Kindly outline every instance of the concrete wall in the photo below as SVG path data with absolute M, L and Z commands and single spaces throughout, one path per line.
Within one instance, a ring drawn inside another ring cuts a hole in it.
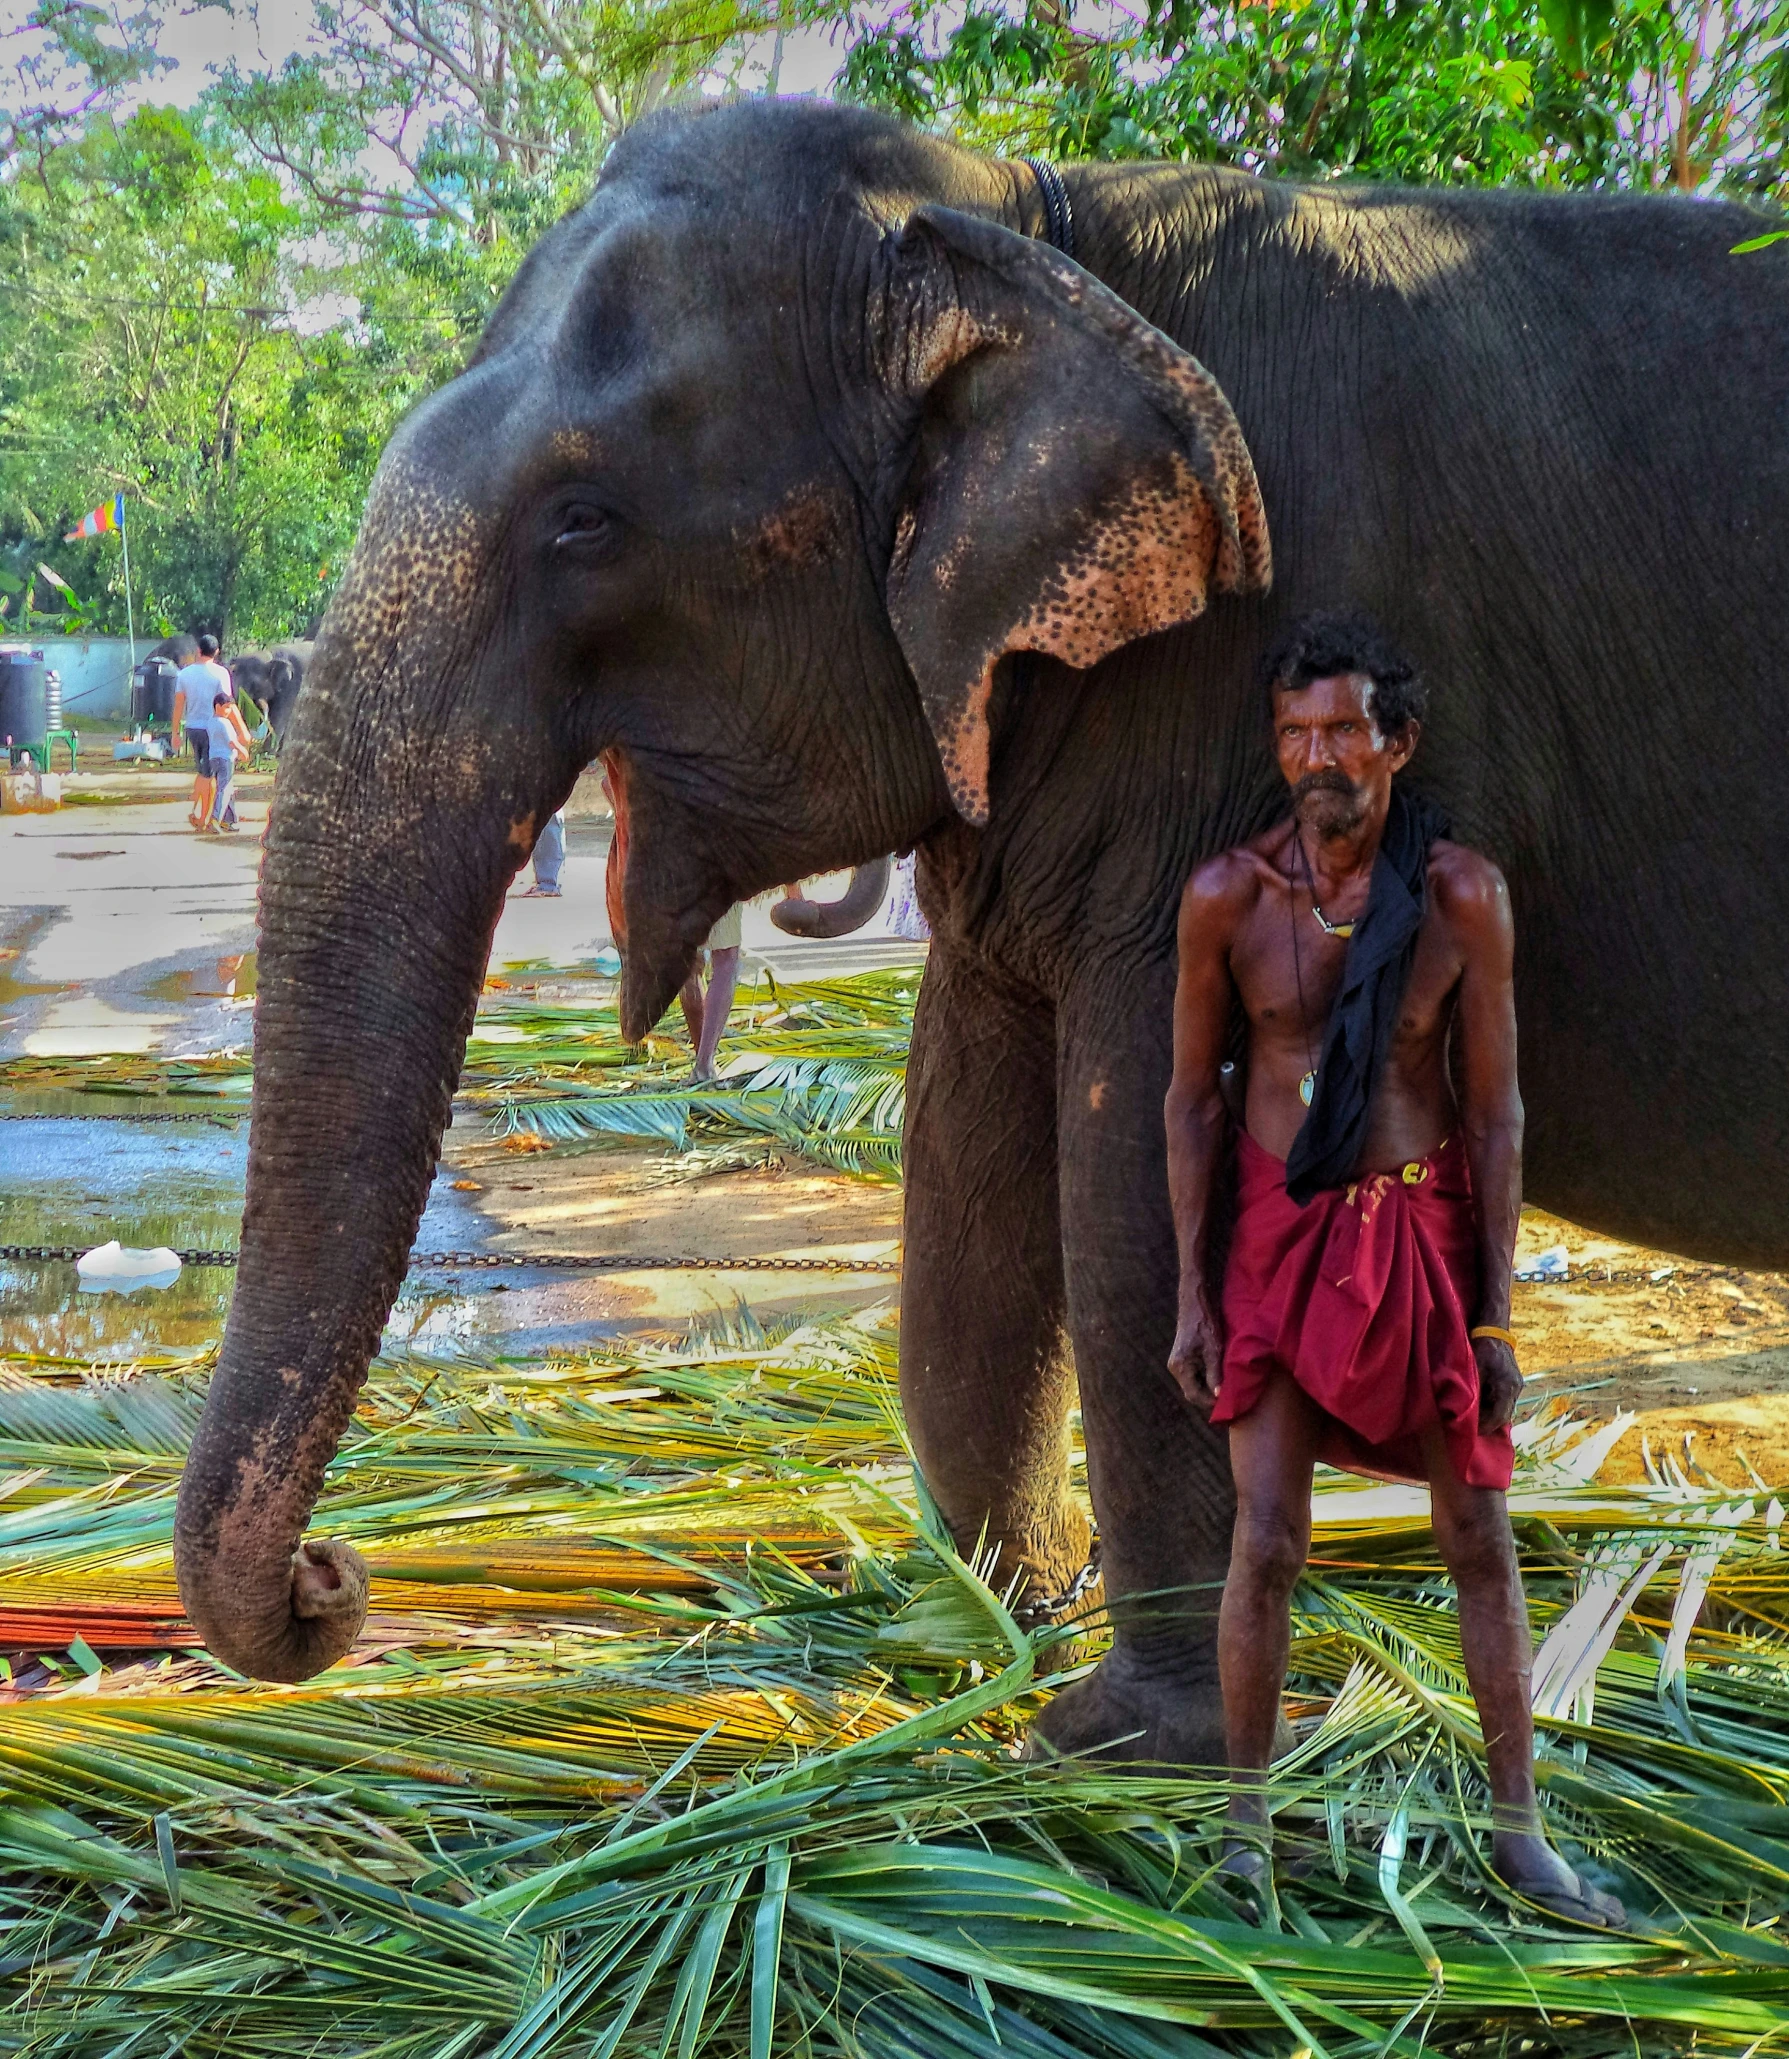
M 15 642 L 43 653 L 45 665 L 61 675 L 65 711 L 72 716 L 127 719 L 130 711 L 130 645 L 125 638 L 63 639 L 4 635 L 5 625 L 0 623 L 0 642 Z M 139 660 L 154 645 L 155 638 L 138 639 L 137 649 Z

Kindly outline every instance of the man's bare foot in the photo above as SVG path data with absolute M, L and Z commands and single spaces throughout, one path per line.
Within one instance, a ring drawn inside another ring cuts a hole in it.
M 1560 1918 L 1596 1928 L 1621 1930 L 1627 1926 L 1627 1913 L 1619 1900 L 1587 1883 L 1540 1835 L 1498 1834 L 1493 1843 L 1493 1868 L 1499 1879 L 1518 1896 Z

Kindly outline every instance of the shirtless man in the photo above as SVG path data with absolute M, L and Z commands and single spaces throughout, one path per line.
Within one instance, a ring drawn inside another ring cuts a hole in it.
M 1190 1403 L 1228 1426 L 1238 1511 L 1220 1619 L 1219 1656 L 1232 1787 L 1230 1870 L 1259 1879 L 1271 1844 L 1266 1783 L 1290 1647 L 1290 1595 L 1308 1556 L 1314 1462 L 1429 1484 L 1436 1540 L 1457 1587 L 1464 1665 L 1481 1719 L 1493 1799 L 1493 1866 L 1514 1891 L 1554 1913 L 1598 1926 L 1624 1923 L 1621 1905 L 1580 1879 L 1547 1843 L 1536 1803 L 1530 1704 L 1531 1636 L 1505 1497 L 1514 1458 L 1508 1428 L 1522 1383 L 1509 1336 L 1512 1261 L 1520 1207 L 1523 1112 L 1517 1085 L 1510 906 L 1502 873 L 1487 857 L 1447 839 L 1439 812 L 1393 781 L 1417 748 L 1423 702 L 1411 669 L 1361 617 L 1318 615 L 1288 629 L 1263 662 L 1276 752 L 1294 804 L 1291 820 L 1199 867 L 1180 907 L 1173 1079 L 1166 1106 L 1170 1183 L 1179 1249 L 1179 1316 L 1169 1368 Z M 1208 1276 L 1210 1228 L 1227 1118 L 1219 1078 L 1236 997 L 1247 1018 L 1246 1128 L 1237 1140 L 1238 1211 L 1220 1297 Z M 1447 1041 L 1457 1022 L 1457 1082 L 1450 1072 Z

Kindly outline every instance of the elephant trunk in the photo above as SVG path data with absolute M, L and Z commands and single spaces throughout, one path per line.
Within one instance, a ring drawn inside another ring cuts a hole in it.
M 416 699 L 353 676 L 352 662 L 327 665 L 322 686 L 309 682 L 281 766 L 261 885 L 261 940 L 247 1193 L 235 1290 L 218 1364 L 180 1486 L 175 1533 L 176 1565 L 184 1608 L 214 1655 L 251 1677 L 294 1682 L 327 1667 L 351 1646 L 366 1612 L 366 1568 L 348 1546 L 301 1538 L 402 1282 L 432 1178 L 505 889 L 556 798 L 517 792 L 513 766 L 541 754 L 515 736 L 492 737 L 465 720 L 420 719 Z
M 774 925 L 790 935 L 808 938 L 833 939 L 855 932 L 874 916 L 886 893 L 893 860 L 886 855 L 856 867 L 847 890 L 832 902 L 816 902 L 797 895 L 788 896 L 773 906 L 769 914 Z
M 347 1548 L 299 1542 L 397 1294 L 426 1200 L 482 976 L 502 881 L 435 900 L 389 865 L 378 878 L 359 868 L 320 889 L 319 852 L 300 867 L 289 823 L 270 845 L 265 877 L 248 1184 L 235 1292 L 219 1360 L 180 1489 L 174 1549 L 183 1603 L 212 1653 L 253 1678 L 298 1681 L 334 1662 L 353 1644 L 366 1608 L 365 1568 Z

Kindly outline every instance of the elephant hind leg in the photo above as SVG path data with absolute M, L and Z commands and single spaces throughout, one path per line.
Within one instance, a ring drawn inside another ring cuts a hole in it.
M 998 980 L 941 942 L 934 944 L 918 1002 L 909 1073 L 905 1142 L 906 1188 L 901 1387 L 907 1421 L 928 1486 L 965 1554 L 986 1540 L 998 1550 L 996 1585 L 1018 1576 L 1033 1596 L 1060 1593 L 1085 1564 L 1090 1529 L 1069 1494 L 1067 1419 L 1074 1380 L 1066 1352 L 1056 1158 L 1055 1024 L 1048 1001 Z

